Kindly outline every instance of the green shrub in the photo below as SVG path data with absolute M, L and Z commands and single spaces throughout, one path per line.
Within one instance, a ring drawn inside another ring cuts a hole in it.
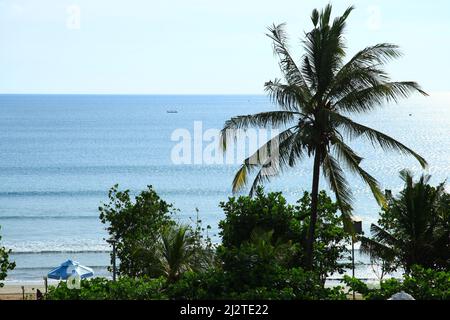
M 346 298 L 344 291 L 341 287 L 329 288 L 324 288 L 321 283 L 319 276 L 313 272 L 308 272 L 299 268 L 289 269 L 285 269 L 279 268 L 275 273 L 271 275 L 271 281 L 264 285 L 251 287 L 248 285 L 241 285 L 233 274 L 216 270 L 211 270 L 205 273 L 187 273 L 176 283 L 169 288 L 168 295 L 174 299 L 198 300 L 215 299 L 234 299 L 238 300 L 245 299 L 295 300 L 340 300 Z
M 121 277 L 116 282 L 103 278 L 97 278 L 82 280 L 80 289 L 69 289 L 65 282 L 60 282 L 56 287 L 51 286 L 45 299 L 52 300 L 138 300 L 161 299 L 166 299 L 167 297 L 164 292 L 165 280 L 161 279 L 136 279 L 125 277 Z
M 10 262 L 9 259 L 9 255 L 11 252 L 10 248 L 9 250 L 4 247 L 0 246 L 0 288 L 4 286 L 5 285 L 1 282 L 7 277 L 7 272 L 14 269 L 16 265 L 15 266 L 15 262 Z M 1 240 L 2 239 L 0 235 L 0 242 Z
M 435 271 L 431 269 L 426 269 L 415 265 L 409 275 L 405 275 L 403 283 L 403 290 L 409 293 L 419 300 L 450 300 L 450 271 Z
M 311 205 L 311 198 L 309 193 L 305 192 L 295 206 L 289 205 L 281 193 L 272 193 L 264 194 L 263 188 L 258 188 L 254 198 L 243 196 L 236 198 L 232 197 L 226 202 L 220 204 L 225 214 L 225 219 L 220 221 L 219 225 L 222 242 L 218 249 L 219 256 L 223 261 L 225 270 L 235 269 L 248 275 L 250 270 L 245 270 L 248 264 L 245 260 L 245 256 L 250 257 L 255 257 L 256 252 L 252 253 L 249 244 L 255 231 L 261 234 L 271 232 L 271 244 L 277 247 L 276 252 L 284 246 L 282 266 L 287 268 L 300 267 L 305 267 L 305 255 Z M 319 195 L 318 210 L 318 220 L 316 226 L 316 240 L 314 246 L 314 253 L 315 259 L 313 269 L 319 273 L 322 283 L 324 283 L 327 276 L 333 273 L 342 273 L 346 265 L 339 262 L 349 258 L 349 252 L 346 246 L 350 239 L 349 235 L 345 232 L 341 218 L 337 215 L 338 205 L 322 190 Z M 273 260 L 280 264 L 281 260 L 274 256 L 265 258 L 266 266 L 261 259 L 256 259 L 254 267 L 255 278 L 265 277 L 264 270 L 270 270 L 273 266 Z M 266 248 L 261 252 L 265 252 L 270 248 L 266 244 Z M 240 265 L 243 260 L 246 264 Z M 240 254 L 239 250 L 244 250 Z
M 157 259 L 154 246 L 161 233 L 162 229 L 166 227 L 174 224 L 171 215 L 174 211 L 173 207 L 160 198 L 154 189 L 150 186 L 135 197 L 135 201 L 132 201 L 129 190 L 119 191 L 117 184 L 108 191 L 109 203 L 102 205 L 99 209 L 100 213 L 99 217 L 102 223 L 106 225 L 110 237 L 116 241 L 116 253 L 117 257 L 120 261 L 120 265 L 118 269 L 118 274 L 132 277 L 141 276 L 159 277 L 159 270 L 154 270 L 155 262 Z
M 430 269 L 425 269 L 419 266 L 413 266 L 410 273 L 404 275 L 403 282 L 396 279 L 388 279 L 380 282 L 380 288 L 374 289 L 369 289 L 366 284 L 359 280 L 346 276 L 344 278 L 344 283 L 351 289 L 362 294 L 365 299 L 370 300 L 385 300 L 389 298 L 394 294 L 403 291 L 411 295 L 417 300 L 446 300 L 450 299 L 450 272 L 446 271 L 437 271 Z
M 269 287 L 276 286 L 279 279 L 280 272 L 289 268 L 288 263 L 290 256 L 290 251 L 295 250 L 289 243 L 272 243 L 272 232 L 255 231 L 250 240 L 245 242 L 239 247 L 235 247 L 227 248 L 221 245 L 218 249 L 218 256 L 222 262 L 222 269 L 229 274 L 233 281 L 234 286 L 229 289 L 236 291 L 237 290 L 243 291 L 254 288 L 267 286 Z
M 204 239 L 202 226 L 197 213 L 197 218 L 195 227 L 179 225 L 172 219 L 172 215 L 176 210 L 169 204 L 160 198 L 154 189 L 150 186 L 132 200 L 128 190 L 119 191 L 116 184 L 109 192 L 109 203 L 105 204 L 99 208 L 101 222 L 106 225 L 110 237 L 116 241 L 116 254 L 120 262 L 118 270 L 118 275 L 133 277 L 145 277 L 156 278 L 163 276 L 174 282 L 180 274 L 188 270 L 202 270 L 209 267 L 213 260 L 213 250 L 209 238 Z
M 265 194 L 262 188 L 258 188 L 255 197 L 243 196 L 237 198 L 232 197 L 226 202 L 220 203 L 220 207 L 223 209 L 226 219 L 219 222 L 220 234 L 222 238 L 222 245 L 226 247 L 237 247 L 244 242 L 250 240 L 251 234 L 256 228 L 265 231 L 273 231 L 273 240 L 281 239 L 287 241 L 295 238 L 299 239 L 299 231 L 295 229 L 295 225 L 294 220 L 296 216 L 294 207 L 288 204 L 286 200 L 280 192 Z

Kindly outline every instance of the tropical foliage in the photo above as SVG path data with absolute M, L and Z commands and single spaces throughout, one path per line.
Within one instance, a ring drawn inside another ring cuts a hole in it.
M 182 272 L 206 268 L 211 263 L 212 249 L 210 243 L 202 239 L 200 220 L 198 220 L 195 228 L 179 225 L 173 220 L 171 214 L 176 211 L 173 206 L 161 199 L 154 189 L 150 186 L 135 197 L 135 202 L 131 201 L 129 190 L 119 191 L 117 185 L 109 190 L 109 203 L 105 204 L 99 208 L 101 222 L 107 225 L 107 231 L 116 244 L 116 253 L 120 263 L 117 274 L 132 277 L 157 277 L 164 276 L 170 281 L 176 280 Z
M 344 34 L 347 19 L 354 7 L 348 8 L 343 15 L 331 20 L 332 6 L 328 5 L 321 12 L 314 10 L 311 17 L 313 29 L 307 33 L 303 42 L 304 54 L 298 62 L 290 53 L 287 36 L 283 24 L 270 26 L 268 35 L 273 42 L 274 53 L 279 56 L 279 63 L 284 79 L 276 79 L 265 84 L 265 89 L 274 102 L 279 105 L 280 110 L 250 115 L 237 116 L 225 122 L 221 137 L 221 144 L 225 150 L 230 139 L 236 139 L 238 131 L 253 127 L 282 129 L 281 133 L 266 143 L 254 154 L 245 160 L 235 176 L 233 183 L 233 191 L 238 191 L 247 183 L 248 175 L 258 170 L 249 193 L 253 194 L 258 186 L 286 168 L 295 166 L 306 157 L 314 158 L 311 198 L 310 228 L 308 236 L 307 251 L 308 266 L 312 266 L 313 243 L 316 233 L 317 209 L 320 173 L 322 172 L 334 193 L 341 212 L 346 219 L 350 216 L 352 207 L 352 194 L 344 174 L 344 166 L 357 175 L 369 186 L 379 204 L 384 204 L 384 198 L 376 179 L 361 167 L 363 158 L 347 144 L 347 138 L 361 138 L 385 150 L 391 150 L 415 157 L 423 167 L 426 163 L 425 159 L 400 142 L 383 133 L 352 120 L 351 115 L 369 112 L 385 103 L 409 97 L 413 93 L 426 94 L 417 83 L 410 81 L 392 82 L 384 68 L 385 64 L 401 55 L 397 45 L 383 43 L 365 48 L 346 61 Z
M 135 202 L 131 201 L 130 190 L 119 191 L 117 184 L 110 189 L 108 194 L 109 202 L 99 207 L 101 223 L 105 224 L 111 240 L 115 242 L 117 258 L 121 261 L 118 271 L 118 275 L 126 275 L 131 277 L 140 276 L 158 276 L 155 266 L 156 259 L 154 246 L 158 242 L 162 229 L 173 224 L 171 218 L 171 214 L 175 211 L 172 206 L 160 198 L 153 188 L 150 186 L 135 197 Z
M 122 274 L 116 282 L 101 278 L 82 280 L 80 290 L 69 289 L 63 281 L 56 287 L 51 287 L 46 299 L 189 299 L 273 299 L 332 300 L 347 299 L 351 290 L 358 292 L 366 299 L 386 299 L 400 291 L 408 292 L 418 299 L 450 299 L 449 270 L 440 272 L 413 265 L 403 280 L 391 279 L 381 282 L 379 289 L 372 289 L 359 280 L 344 275 L 344 281 L 349 291 L 340 286 L 330 288 L 324 286 L 324 281 L 331 273 L 342 272 L 345 266 L 338 262 L 346 259 L 348 255 L 347 247 L 350 235 L 345 231 L 341 220 L 337 215 L 338 205 L 323 191 L 319 193 L 316 251 L 314 270 L 308 271 L 303 267 L 305 246 L 311 207 L 311 196 L 307 191 L 295 205 L 289 205 L 281 193 L 264 193 L 262 188 L 257 188 L 255 197 L 246 196 L 234 197 L 220 204 L 226 216 L 220 223 L 221 244 L 215 248 L 207 237 L 203 237 L 204 230 L 197 216 L 196 227 L 180 225 L 169 219 L 155 234 L 155 242 L 152 255 L 148 254 L 147 269 L 158 276 L 141 275 L 130 277 Z M 153 199 L 161 200 L 155 193 Z
M 367 300 L 385 300 L 397 293 L 403 291 L 411 295 L 417 300 L 450 300 L 450 271 L 437 271 L 416 266 L 402 280 L 390 279 L 381 282 L 379 288 L 371 288 L 360 280 L 345 276 L 343 281 L 349 290 L 345 291 L 342 287 L 323 288 L 320 284 L 315 273 L 306 271 L 301 269 L 281 270 L 272 277 L 276 280 L 272 286 L 252 288 L 247 290 L 233 289 L 240 285 L 232 281 L 228 274 L 214 270 L 201 273 L 191 272 L 184 273 L 176 283 L 169 283 L 163 278 L 154 279 L 121 277 L 116 281 L 112 281 L 102 278 L 97 278 L 81 281 L 81 290 L 69 289 L 63 281 L 57 287 L 50 286 L 46 299 L 51 300 L 124 300 L 179 299 L 197 300 L 216 299 L 264 299 L 281 300 L 296 299 L 309 300 L 314 299 L 341 300 L 346 298 L 350 292 L 354 290 L 359 293 Z
M 450 270 L 450 195 L 445 192 L 444 183 L 434 187 L 428 184 L 430 176 L 424 174 L 415 182 L 411 173 L 407 171 L 401 171 L 401 177 L 405 183 L 405 187 L 396 198 L 391 193 L 387 194 L 388 205 L 382 209 L 378 223 L 371 226 L 372 237 L 361 237 L 361 250 L 368 254 L 374 259 L 384 260 L 384 268 L 390 271 L 401 267 L 407 272 L 411 271 L 412 265 L 420 265 L 426 268 L 431 268 L 439 270 Z
M 251 299 L 345 299 L 343 288 L 324 288 L 324 280 L 328 274 L 342 271 L 344 266 L 336 261 L 347 255 L 346 242 L 349 236 L 343 229 L 342 222 L 336 214 L 338 206 L 324 192 L 320 192 L 317 250 L 316 271 L 305 271 L 302 267 L 311 201 L 310 195 L 306 192 L 296 205 L 289 205 L 281 193 L 264 194 L 263 189 L 259 187 L 256 197 L 242 196 L 220 204 L 225 213 L 225 219 L 220 224 L 221 245 L 215 248 L 207 237 L 203 236 L 204 230 L 198 217 L 195 227 L 179 225 L 168 217 L 156 220 L 144 217 L 152 217 L 151 211 L 139 210 L 135 208 L 160 208 L 155 202 L 167 207 L 164 201 L 150 188 L 137 197 L 136 203 L 131 203 L 127 192 L 119 192 L 115 186 L 110 193 L 110 204 L 102 208 L 104 222 L 110 222 L 109 230 L 119 244 L 126 240 L 127 244 L 121 247 L 121 256 L 133 257 L 135 252 L 126 252 L 130 248 L 135 248 L 145 243 L 149 252 L 138 256 L 145 270 L 120 266 L 121 275 L 116 283 L 102 279 L 82 282 L 81 290 L 71 290 L 63 283 L 49 291 L 47 299 Z M 148 243 L 148 238 L 141 238 L 142 230 L 152 230 L 154 243 Z M 139 222 L 139 232 L 133 236 L 117 230 L 127 230 L 128 226 L 136 228 Z M 145 224 L 163 221 L 158 228 Z M 128 225 L 115 225 L 120 222 Z M 112 210 L 112 203 L 117 210 Z M 144 205 L 143 198 L 148 200 Z
M 164 294 L 165 281 L 163 278 L 151 279 L 143 277 L 139 278 L 132 278 L 124 276 L 115 281 L 111 281 L 104 278 L 97 278 L 81 280 L 81 288 L 78 290 L 68 288 L 65 282 L 61 282 L 56 286 L 50 286 L 46 299 L 51 300 L 138 300 L 165 299 L 169 298 Z
M 203 274 L 193 273 L 186 273 L 179 281 L 169 288 L 169 296 L 174 299 L 202 300 L 215 299 L 243 299 L 259 300 L 263 299 L 280 300 L 342 300 L 346 298 L 345 292 L 341 287 L 327 288 L 323 287 L 317 274 L 312 271 L 306 271 L 300 268 L 294 268 L 290 269 L 280 268 L 276 270 L 272 268 L 265 279 L 271 281 L 264 283 L 259 281 L 259 286 L 248 286 L 248 282 L 242 287 L 234 276 L 228 272 L 221 272 L 218 270 L 212 270 Z M 256 279 L 256 275 L 248 275 Z
M 204 247 L 198 240 L 198 238 L 189 226 L 179 226 L 178 225 L 165 227 L 162 231 L 158 242 L 155 248 L 156 250 L 155 255 L 157 259 L 155 265 L 161 275 L 165 277 L 170 282 L 174 282 L 185 272 L 189 271 L 200 272 L 207 269 L 213 261 L 213 254 L 211 246 Z
M 450 300 L 450 271 L 437 271 L 432 269 L 428 269 L 418 266 L 412 266 L 409 274 L 404 275 L 404 279 L 400 281 L 396 279 L 390 279 L 380 282 L 380 288 L 369 288 L 365 283 L 360 280 L 345 276 L 344 282 L 350 289 L 362 294 L 365 299 L 370 300 L 384 300 L 388 299 L 393 295 L 399 292 L 403 291 L 411 295 L 417 300 Z
M 245 291 L 233 291 L 234 286 L 238 288 L 238 284 L 232 282 L 227 275 L 216 270 L 201 273 L 187 272 L 175 283 L 169 283 L 163 278 L 150 279 L 144 277 L 138 278 L 120 277 L 116 282 L 102 278 L 97 278 L 82 280 L 80 290 L 69 289 L 64 281 L 55 286 L 50 286 L 48 294 L 44 297 L 48 300 L 145 300 L 178 299 L 198 299 L 202 300 L 221 299 L 304 299 L 345 299 L 345 294 L 342 288 L 324 288 L 318 283 L 316 275 L 312 272 L 307 272 L 300 269 L 293 269 L 289 271 L 284 270 L 273 276 L 278 280 L 274 286 L 255 288 Z
M 15 262 L 10 262 L 9 259 L 9 255 L 11 252 L 11 250 L 6 248 L 2 246 L 0 246 L 0 288 L 4 286 L 5 285 L 1 282 L 6 279 L 8 271 L 14 269 L 15 267 Z M 0 244 L 2 238 L 0 234 Z
M 301 267 L 306 268 L 306 259 L 305 255 L 312 199 L 309 193 L 305 192 L 296 205 L 289 205 L 281 193 L 272 193 L 264 194 L 263 189 L 258 187 L 254 197 L 244 196 L 230 198 L 228 202 L 220 204 L 225 214 L 225 219 L 218 223 L 221 230 L 222 242 L 218 249 L 219 254 L 225 262 L 224 268 L 235 259 L 243 252 L 250 250 L 250 247 L 259 248 L 261 253 L 267 254 L 273 251 L 282 257 L 272 257 L 274 261 L 282 262 L 285 267 Z M 315 244 L 316 258 L 314 262 L 314 269 L 324 282 L 327 276 L 336 272 L 343 272 L 345 265 L 338 261 L 348 260 L 349 252 L 346 247 L 349 243 L 350 237 L 344 229 L 342 221 L 337 214 L 338 206 L 323 190 L 319 195 L 318 207 L 319 217 L 317 224 L 317 240 Z M 236 260 L 233 264 L 233 268 L 244 268 L 245 264 Z M 274 264 L 268 258 L 266 268 L 272 268 Z M 244 277 L 244 269 L 240 274 Z M 268 248 L 269 244 L 273 248 Z

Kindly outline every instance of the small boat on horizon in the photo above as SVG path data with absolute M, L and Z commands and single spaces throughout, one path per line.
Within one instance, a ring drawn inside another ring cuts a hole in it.
M 178 111 L 176 110 L 168 110 L 165 112 L 170 113 L 178 113 Z

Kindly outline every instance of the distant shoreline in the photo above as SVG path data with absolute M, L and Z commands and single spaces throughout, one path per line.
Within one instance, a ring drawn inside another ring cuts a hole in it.
M 148 96 L 165 97 L 173 96 L 182 97 L 190 97 L 188 96 L 197 97 L 203 96 L 208 97 L 229 97 L 236 96 L 240 97 L 244 96 L 266 97 L 267 95 L 263 93 L 240 93 L 236 94 L 232 93 L 227 93 L 219 94 L 221 93 L 205 94 L 195 94 L 197 93 L 189 94 L 180 94 L 174 93 L 175 94 L 166 93 L 168 94 L 145 93 L 0 93 L 0 96 L 143 96 L 150 97 Z

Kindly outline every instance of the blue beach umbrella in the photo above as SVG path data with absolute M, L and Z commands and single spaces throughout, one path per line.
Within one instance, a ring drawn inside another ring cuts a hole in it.
M 79 264 L 78 262 L 70 260 L 66 260 L 68 261 L 63 262 L 60 266 L 50 271 L 47 276 L 51 279 L 63 280 L 67 280 L 71 275 L 78 275 L 82 279 L 88 278 L 93 276 L 94 274 L 93 270 L 90 268 Z

